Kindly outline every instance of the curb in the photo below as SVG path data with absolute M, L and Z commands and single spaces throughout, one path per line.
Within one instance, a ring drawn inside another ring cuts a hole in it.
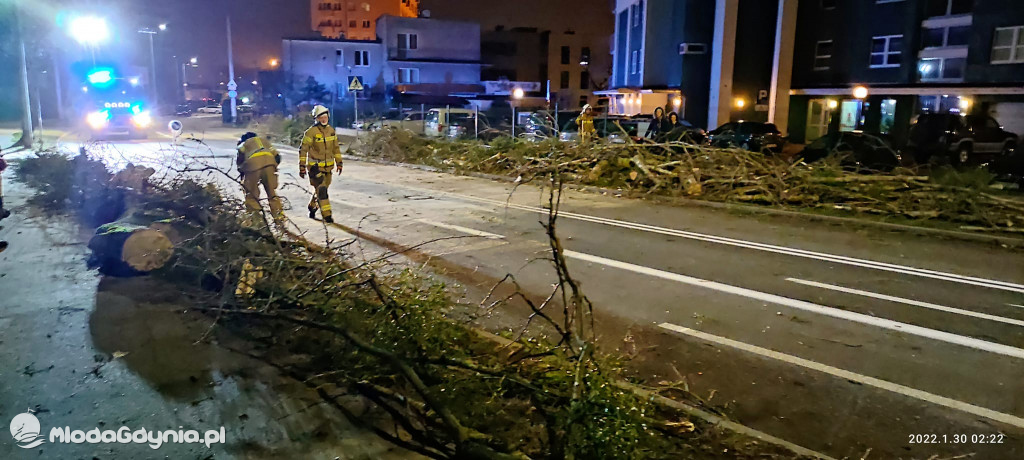
M 959 231 L 884 222 L 848 217 L 821 215 L 805 212 L 733 203 L 698 200 L 687 198 L 660 196 L 656 195 L 637 197 L 626 191 L 574 184 L 568 184 L 576 190 L 610 195 L 632 199 L 642 199 L 660 203 L 737 211 L 746 213 L 804 219 L 809 221 L 829 223 L 864 228 L 873 228 L 898 232 L 980 243 L 994 244 L 1013 249 L 1024 248 L 1024 238 L 998 235 L 988 235 Z M 430 166 L 388 161 L 352 155 L 344 155 L 344 159 L 391 166 L 395 166 L 431 172 L 454 174 L 502 182 L 515 183 L 512 177 L 471 172 L 461 173 Z

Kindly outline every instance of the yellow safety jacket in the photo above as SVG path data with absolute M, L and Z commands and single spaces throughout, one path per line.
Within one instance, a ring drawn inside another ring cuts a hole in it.
M 253 137 L 238 146 L 238 151 L 236 161 L 239 171 L 246 173 L 256 171 L 268 166 L 277 166 L 280 160 L 279 154 L 272 144 L 259 137 Z
M 342 157 L 339 143 L 335 130 L 332 126 L 324 126 L 316 124 L 305 131 L 299 151 L 299 169 L 305 169 L 307 164 L 316 165 L 322 169 L 330 170 L 336 164 L 342 164 Z

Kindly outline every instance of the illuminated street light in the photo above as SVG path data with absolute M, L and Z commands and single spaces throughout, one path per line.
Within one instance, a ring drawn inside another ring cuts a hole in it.
M 164 31 L 167 29 L 167 24 L 163 23 L 161 24 L 158 25 L 159 30 Z
M 248 104 L 250 100 L 248 97 L 242 97 L 241 100 L 242 104 Z
M 196 65 L 198 61 L 197 57 L 193 57 L 191 58 L 190 59 L 190 64 L 195 65 Z
M 101 18 L 93 16 L 84 16 L 76 18 L 70 23 L 69 32 L 72 37 L 81 44 L 86 45 L 95 46 L 106 41 L 109 37 L 109 30 L 106 21 Z
M 514 89 L 512 94 L 514 99 L 522 99 L 524 96 L 524 92 L 522 88 L 516 88 Z
M 853 88 L 853 96 L 858 99 L 865 99 L 868 95 L 868 88 L 864 86 L 858 86 Z
M 258 85 L 258 81 L 256 80 L 254 80 L 251 82 L 253 86 Z
M 740 109 L 743 109 L 746 103 L 746 101 L 742 98 L 735 98 L 734 102 L 736 107 Z
M 269 65 L 273 68 L 278 66 L 279 64 L 279 60 L 277 59 L 270 59 L 269 61 Z
M 132 86 L 138 86 L 139 82 L 139 78 L 138 77 L 134 77 L 129 80 L 129 81 Z
M 673 98 L 672 103 L 676 111 L 681 107 L 682 102 L 682 98 L 677 96 Z

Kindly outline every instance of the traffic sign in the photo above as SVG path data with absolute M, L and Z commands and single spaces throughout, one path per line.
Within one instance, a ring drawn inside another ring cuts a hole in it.
M 365 90 L 362 82 L 361 77 L 355 76 L 348 76 L 349 82 L 348 90 L 354 92 L 361 91 Z
M 237 97 L 238 92 L 234 90 L 230 90 L 227 95 L 231 98 L 233 98 Z
M 229 91 L 233 91 L 237 90 L 238 85 L 237 84 L 234 80 L 232 80 L 228 83 L 227 88 Z

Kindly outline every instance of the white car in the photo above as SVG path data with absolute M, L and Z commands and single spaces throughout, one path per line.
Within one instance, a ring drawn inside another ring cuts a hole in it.
M 459 119 L 472 118 L 476 116 L 476 111 L 471 109 L 455 108 L 449 109 L 430 109 L 427 113 L 424 122 L 424 134 L 428 137 L 442 137 L 447 136 L 449 132 L 448 127 L 455 121 Z
M 219 105 L 212 105 L 210 106 L 202 107 L 197 110 L 196 113 L 222 114 L 222 107 Z

